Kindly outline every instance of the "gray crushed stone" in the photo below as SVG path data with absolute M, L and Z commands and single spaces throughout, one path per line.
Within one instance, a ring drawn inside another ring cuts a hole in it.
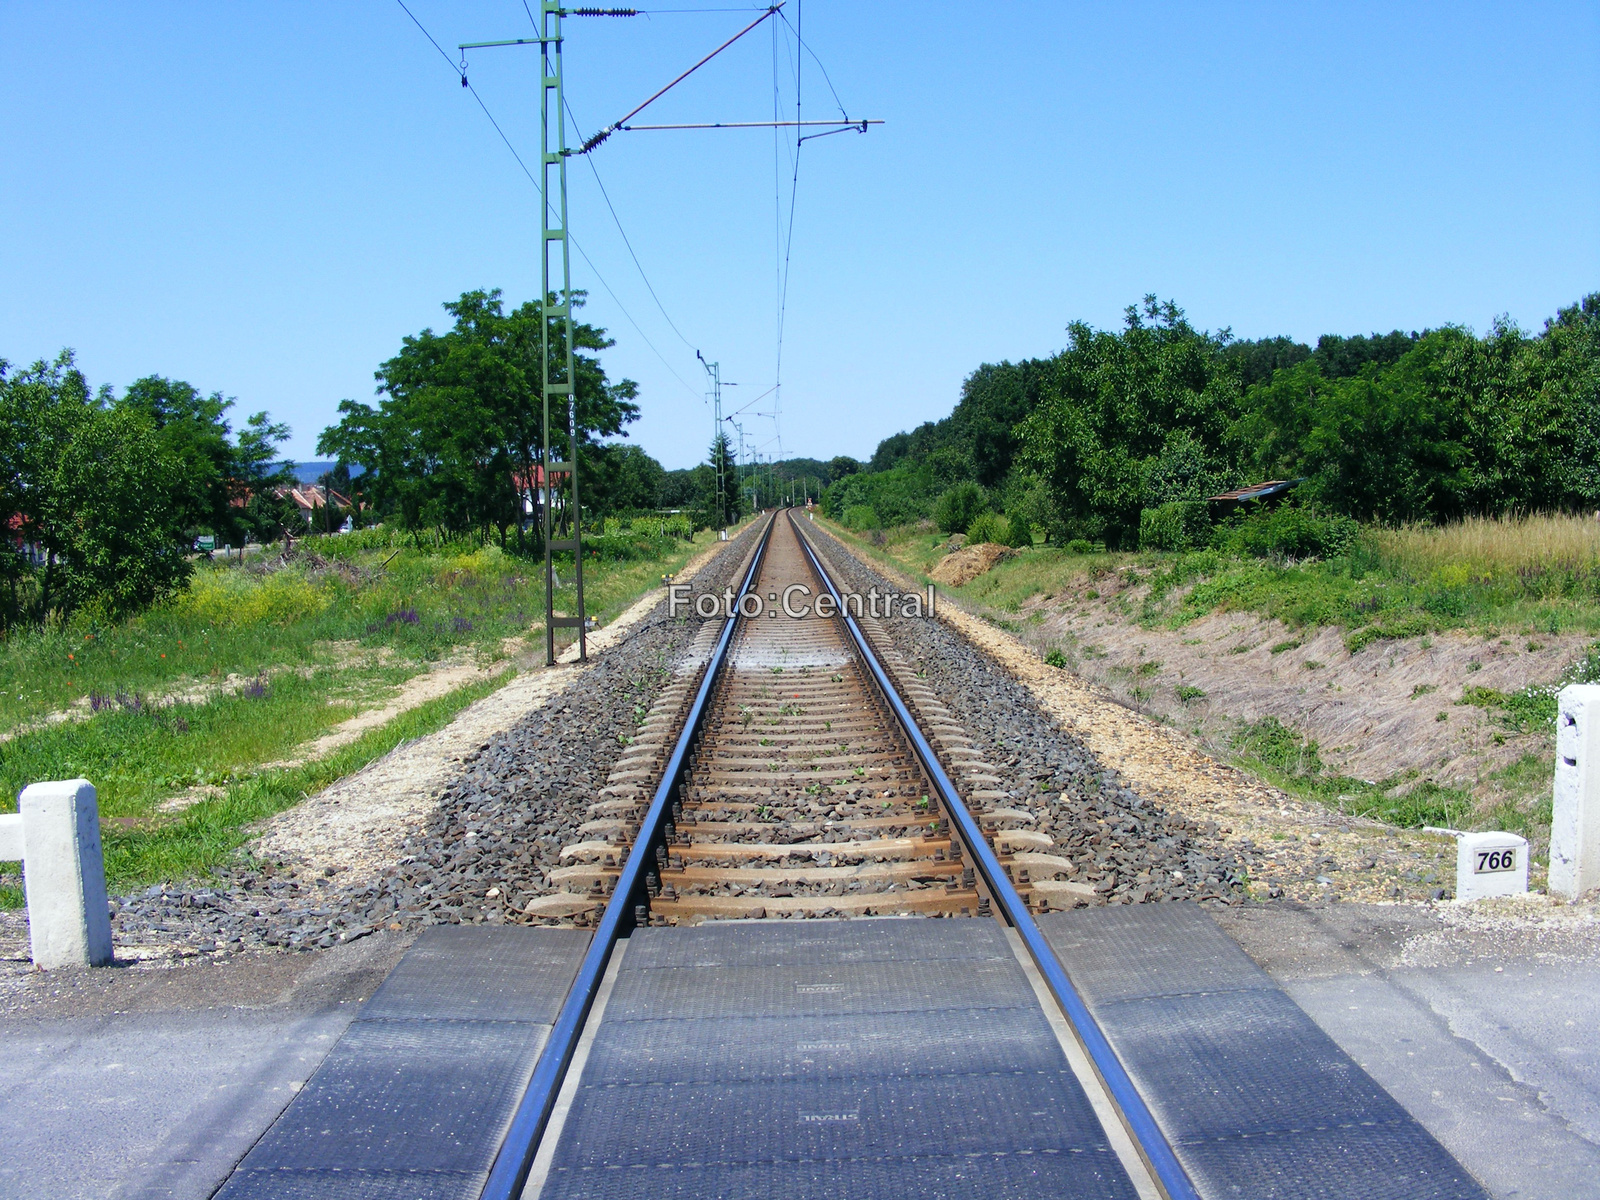
M 667 683 L 701 627 L 697 618 L 668 620 L 664 602 L 626 641 L 597 658 L 594 668 L 542 707 L 465 759 L 423 832 L 403 845 L 403 856 L 376 882 L 354 889 L 294 863 L 238 859 L 199 882 L 156 887 L 113 901 L 117 942 L 178 954 L 227 954 L 266 947 L 327 948 L 387 928 L 413 929 L 432 924 L 529 922 L 521 910 L 529 898 L 554 890 L 548 879 L 563 847 L 579 839 L 577 831 L 632 732 Z M 1040 825 L 1097 889 L 1094 904 L 1186 899 L 1239 904 L 1248 863 L 1221 845 L 1214 822 L 1190 823 L 1142 798 L 1045 714 L 1022 686 L 948 628 L 933 619 L 883 620 L 882 628 L 971 735 L 1017 803 L 1041 815 Z M 888 583 L 823 533 L 818 539 L 841 581 L 852 588 L 888 590 Z M 748 529 L 696 581 L 697 590 L 717 591 L 728 585 L 756 531 Z
M 1250 863 L 1222 844 L 1216 822 L 1191 822 L 1142 797 L 1040 708 L 1028 690 L 938 619 L 895 616 L 880 620 L 879 626 L 973 739 L 974 745 L 996 769 L 1011 800 L 1041 817 L 1036 828 L 1051 835 L 1058 845 L 1051 851 L 1073 860 L 1080 870 L 1075 878 L 1096 885 L 1096 898 L 1081 903 L 1125 903 L 1185 899 L 1232 905 L 1242 903 Z M 838 584 L 862 592 L 900 590 L 847 551 L 825 530 L 811 526 Z
M 624 642 L 596 657 L 593 668 L 539 709 L 462 760 L 460 774 L 447 785 L 423 832 L 402 845 L 402 857 L 375 882 L 358 888 L 342 889 L 337 878 L 291 863 L 239 859 L 218 868 L 203 882 L 160 886 L 113 901 L 113 936 L 120 945 L 163 949 L 176 955 L 221 954 L 264 947 L 327 948 L 387 928 L 413 929 L 432 924 L 533 922 L 520 911 L 530 897 L 552 891 L 547 878 L 563 847 L 578 840 L 577 832 L 629 737 L 668 682 L 702 626 L 696 618 L 668 619 L 664 601 Z M 696 587 L 717 591 L 728 585 L 756 534 L 753 524 L 696 577 Z

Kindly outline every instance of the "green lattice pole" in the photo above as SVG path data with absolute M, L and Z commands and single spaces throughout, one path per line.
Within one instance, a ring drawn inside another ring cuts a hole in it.
M 555 636 L 557 627 L 577 627 L 581 660 L 587 660 L 580 505 L 577 463 L 577 431 L 569 249 L 564 94 L 560 0 L 541 0 L 541 169 L 540 173 L 542 297 L 542 367 L 543 437 L 542 526 L 544 534 L 547 664 L 555 663 Z M 553 553 L 560 548 L 573 550 L 576 616 L 555 616 L 555 576 Z M 552 398 L 566 397 L 566 459 L 560 461 L 553 455 L 551 420 Z M 563 478 L 564 514 L 570 521 L 571 538 L 555 541 L 552 518 L 557 491 L 556 476 Z M 553 303 L 551 248 L 556 248 L 560 259 L 560 301 Z M 551 195 L 552 167 L 557 178 L 555 204 Z M 558 338 L 552 338 L 552 322 L 559 322 Z M 550 224 L 554 208 L 556 225 Z

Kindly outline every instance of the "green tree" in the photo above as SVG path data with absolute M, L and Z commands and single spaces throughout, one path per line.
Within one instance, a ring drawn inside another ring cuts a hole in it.
M 56 501 L 54 491 L 62 448 L 109 400 L 109 388 L 92 393 L 70 350 L 63 350 L 54 361 L 37 360 L 31 367 L 12 373 L 8 364 L 0 360 L 0 504 L 9 526 L 0 558 L 9 595 L 6 620 L 42 621 L 62 600 L 62 567 L 59 559 L 69 533 L 62 520 L 68 515 Z M 39 547 L 46 556 L 42 569 L 35 571 L 11 538 Z
M 66 607 L 89 606 L 109 617 L 120 617 L 141 610 L 184 586 L 192 570 L 180 541 L 179 508 L 172 503 L 168 487 L 180 463 L 145 416 L 133 408 L 98 409 L 78 425 L 61 454 L 51 484 L 48 511 L 64 570 Z
M 587 489 L 583 496 L 585 507 L 601 517 L 612 515 L 630 516 L 655 510 L 661 503 L 660 497 L 666 473 L 658 462 L 640 447 L 630 444 L 610 443 L 595 447 L 592 453 L 590 476 L 586 481 Z
M 1573 452 L 1565 471 L 1567 489 L 1579 501 L 1588 506 L 1600 505 L 1600 293 L 1592 293 L 1570 307 L 1562 308 L 1547 324 L 1539 339 L 1540 352 L 1548 362 L 1543 382 L 1561 411 L 1570 415 L 1573 428 Z
M 523 544 L 523 492 L 543 454 L 542 400 L 544 304 L 530 300 L 507 314 L 497 290 L 468 292 L 443 306 L 455 320 L 451 330 L 405 337 L 400 352 L 375 373 L 384 399 L 375 407 L 349 400 L 340 403 L 341 423 L 324 431 L 317 450 L 364 469 L 364 487 L 384 512 L 392 514 L 412 533 L 430 527 L 446 534 L 476 531 L 485 537 L 497 532 L 503 546 L 512 527 Z M 621 435 L 625 425 L 637 419 L 637 385 L 626 379 L 612 385 L 594 353 L 614 344 L 601 328 L 574 322 L 574 396 L 580 490 L 604 457 L 600 439 Z M 552 411 L 553 454 L 568 456 L 566 412 Z M 550 372 L 554 382 L 566 382 L 564 365 Z
M 1206 473 L 1226 473 L 1229 467 L 1222 440 L 1238 414 L 1238 378 L 1220 354 L 1227 338 L 1195 331 L 1175 304 L 1146 296 L 1142 308 L 1128 307 L 1122 332 L 1098 331 L 1080 322 L 1069 327 L 1069 347 L 1050 362 L 1050 379 L 1041 385 L 1043 400 L 1019 426 L 1023 462 L 1046 479 L 1057 505 L 1062 526 L 1070 535 L 1104 540 L 1113 547 L 1136 545 L 1141 512 L 1149 500 L 1147 485 L 1161 468 L 1175 432 L 1199 447 Z
M 700 497 L 701 524 L 705 527 L 722 528 L 737 522 L 743 511 L 743 500 L 737 468 L 726 435 L 718 433 L 710 447 L 705 472 L 700 478 L 703 491 Z M 717 472 L 720 466 L 724 481 L 722 498 L 719 505 L 717 490 Z
M 951 534 L 964 532 L 986 506 L 986 500 L 983 490 L 976 483 L 966 481 L 954 485 L 940 497 L 935 510 L 935 521 L 941 532 Z
M 232 502 L 237 479 L 236 450 L 225 414 L 233 404 L 217 391 L 206 397 L 187 382 L 151 375 L 134 381 L 115 404 L 119 409 L 140 414 L 153 432 L 158 445 L 171 458 L 172 472 L 167 481 L 166 493 L 180 537 L 186 545 L 199 533 L 228 534 L 234 515 Z
M 659 494 L 659 503 L 661 507 L 672 509 L 695 509 L 704 489 L 700 477 L 708 472 L 706 466 L 702 464 L 695 467 L 673 470 L 664 473 Z
M 124 615 L 153 602 L 185 583 L 189 570 L 179 524 L 181 504 L 174 502 L 170 487 L 184 468 L 139 406 L 113 406 L 110 388 L 92 392 L 68 350 L 51 362 L 40 361 L 14 375 L 0 362 L 0 505 L 10 516 L 11 534 L 42 549 L 45 562 L 35 568 L 8 539 L 0 557 L 8 594 L 0 620 L 38 622 L 88 604 L 109 615 Z
M 849 456 L 842 455 L 833 457 L 827 464 L 826 483 L 833 483 L 858 472 L 862 469 L 862 464 L 857 460 Z
M 277 462 L 280 444 L 289 437 L 288 425 L 272 422 L 266 413 L 253 414 L 236 439 L 225 415 L 235 402 L 217 391 L 206 396 L 187 382 L 151 375 L 134 381 L 114 403 L 117 408 L 138 413 L 155 433 L 158 445 L 171 462 L 166 492 L 174 513 L 177 540 L 186 548 L 198 533 L 213 533 L 225 541 L 242 543 L 252 536 L 270 540 L 299 518 L 295 505 L 270 494 L 274 488 L 294 482 L 286 463 Z

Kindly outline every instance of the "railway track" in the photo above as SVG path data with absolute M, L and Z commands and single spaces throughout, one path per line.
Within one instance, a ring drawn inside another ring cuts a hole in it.
M 781 517 L 774 525 L 752 589 L 762 601 L 760 615 L 739 621 L 690 756 L 688 775 L 674 799 L 654 871 L 645 880 L 649 920 L 673 925 L 715 919 L 916 914 L 931 916 L 988 916 L 992 906 L 905 731 L 855 649 L 841 619 L 817 615 L 815 598 L 828 592 L 827 581 L 802 545 L 795 523 Z M 962 789 L 1009 877 L 1034 911 L 1066 906 L 1093 889 L 1069 879 L 1074 865 L 1053 853 L 1050 835 L 1033 830 L 1034 814 L 1012 806 L 972 741 L 881 639 L 869 639 L 948 771 L 967 785 Z M 681 721 L 689 688 L 688 680 L 670 690 L 647 720 L 643 743 L 622 759 L 583 831 L 592 838 L 567 847 L 566 856 L 586 861 L 554 873 L 564 891 L 538 901 L 533 911 L 554 918 L 584 919 L 616 886 L 623 850 L 635 839 L 648 797 L 645 782 L 662 769 L 667 741 Z
M 871 639 L 792 513 L 772 515 L 740 578 L 732 616 L 705 624 L 685 674 L 663 692 L 615 769 L 553 880 L 561 889 L 528 905 L 528 914 L 596 931 L 541 1055 L 483 1195 L 508 1200 L 520 1194 L 617 942 L 637 926 L 692 924 L 710 920 L 907 915 L 998 919 L 1016 932 L 1160 1188 L 1170 1198 L 1193 1197 L 1193 1187 L 1120 1062 L 1032 919 L 1032 913 L 1068 902 L 1088 888 L 1065 878 L 1072 864 L 1050 853 L 1050 837 L 1030 829 L 1033 814 L 1012 806 L 968 737 L 881 639 Z M 832 599 L 835 615 L 817 615 L 817 598 Z M 785 609 L 786 594 L 808 609 L 804 616 Z
M 231 1200 L 308 1195 L 515 1198 L 949 1196 L 1083 1197 L 1090 1200 L 1218 1200 L 1239 1195 L 1484 1200 L 1488 1194 L 1205 915 L 1193 906 L 1134 904 L 1040 917 L 1084 888 L 1034 823 L 1025 790 L 1011 792 L 871 618 L 817 616 L 817 602 L 844 603 L 804 523 L 781 513 L 766 522 L 738 573 L 738 616 L 705 622 L 680 673 L 641 721 L 579 833 L 524 914 L 577 929 L 436 927 L 417 939 L 283 1116 L 241 1162 L 221 1194 Z M 1048 826 L 1075 843 L 1085 832 L 1055 819 Z

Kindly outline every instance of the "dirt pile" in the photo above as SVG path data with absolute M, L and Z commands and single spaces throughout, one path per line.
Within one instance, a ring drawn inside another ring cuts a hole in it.
M 1007 548 L 991 543 L 981 543 L 973 546 L 964 546 L 943 558 L 930 572 L 930 576 L 936 583 L 949 587 L 959 587 L 989 571 L 998 562 L 1012 554 Z

